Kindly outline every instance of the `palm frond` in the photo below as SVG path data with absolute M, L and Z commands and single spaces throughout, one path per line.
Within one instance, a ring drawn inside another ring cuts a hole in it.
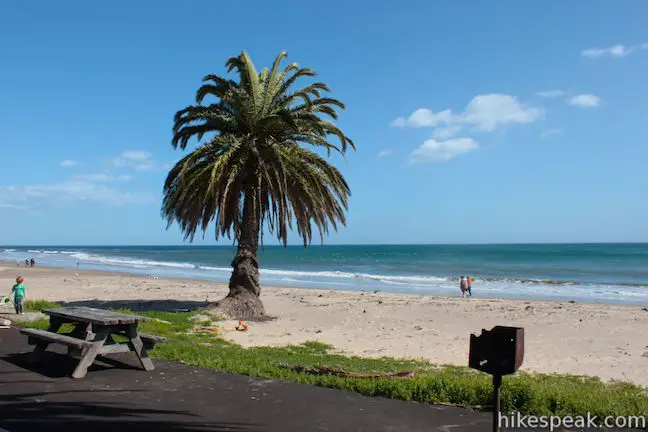
M 345 107 L 339 100 L 325 96 L 330 90 L 326 83 L 316 82 L 297 88 L 298 79 L 317 76 L 315 71 L 292 63 L 282 70 L 281 65 L 288 55 L 284 52 L 279 53 L 271 67 L 258 71 L 245 51 L 227 60 L 226 70 L 237 73 L 238 81 L 212 74 L 206 75 L 196 94 L 197 105 L 191 105 L 177 112 L 174 118 L 172 146 L 184 150 L 193 137 L 200 144 L 171 168 L 164 183 L 162 213 L 169 227 L 175 221 L 190 242 L 200 230 L 204 234 L 213 223 L 216 239 L 227 236 L 237 241 L 248 227 L 245 217 L 256 219 L 255 227 L 268 229 L 285 246 L 289 231 L 295 228 L 305 246 L 311 243 L 314 231 L 318 230 L 321 242 L 330 231 L 345 225 L 350 188 L 339 170 L 305 145 L 345 154 L 349 147 L 355 149 L 355 145 L 333 121 Z M 216 99 L 211 105 L 202 105 L 207 96 Z

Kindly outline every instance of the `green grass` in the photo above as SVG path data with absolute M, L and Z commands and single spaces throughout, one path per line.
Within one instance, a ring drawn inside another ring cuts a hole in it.
M 192 313 L 150 312 L 141 314 L 158 319 L 142 325 L 144 332 L 168 337 L 168 343 L 157 345 L 151 356 L 201 367 L 257 377 L 279 379 L 351 391 L 366 395 L 429 403 L 457 404 L 475 407 L 489 405 L 492 392 L 491 377 L 465 367 L 432 365 L 424 362 L 406 361 L 391 358 L 369 359 L 335 354 L 330 346 L 317 342 L 309 342 L 296 346 L 243 348 L 213 335 L 197 334 L 190 331 L 196 324 L 190 320 Z M 587 378 L 572 376 L 519 373 L 504 377 L 502 389 L 503 408 L 508 411 L 518 411 L 524 414 L 547 415 L 584 415 L 588 412 L 599 416 L 646 415 L 648 411 L 648 395 L 645 389 L 623 382 L 605 383 L 596 378 Z M 359 373 L 415 370 L 415 375 L 412 379 L 392 378 L 354 378 L 329 375 L 311 375 L 290 370 L 285 366 L 303 366 L 341 368 L 346 371 Z M 47 328 L 46 319 L 27 324 L 32 327 Z M 52 306 L 43 302 L 44 307 Z
M 27 312 L 39 312 L 44 309 L 60 307 L 61 306 L 57 304 L 46 300 L 40 300 L 26 300 L 24 306 L 24 310 Z

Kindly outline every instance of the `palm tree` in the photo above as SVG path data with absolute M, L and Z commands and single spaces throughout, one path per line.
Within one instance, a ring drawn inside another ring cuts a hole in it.
M 210 223 L 215 223 L 216 240 L 226 236 L 239 244 L 232 264 L 233 270 L 229 283 L 229 294 L 214 305 L 213 312 L 235 319 L 263 318 L 266 311 L 260 299 L 258 253 L 259 243 L 262 248 L 264 227 L 286 247 L 288 231 L 295 225 L 305 247 L 311 244 L 314 226 L 318 229 L 321 241 L 331 225 L 335 231 L 339 224 L 346 225 L 345 212 L 348 208 L 349 186 L 339 171 L 311 148 L 344 154 L 348 147 L 355 149 L 354 143 L 331 121 L 337 119 L 336 108 L 345 109 L 339 100 L 321 96 L 330 89 L 319 81 L 296 89 L 299 78 L 316 76 L 315 71 L 292 64 L 282 69 L 280 64 L 287 57 L 284 51 L 275 58 L 271 69 L 256 70 L 246 51 L 226 61 L 227 72 L 236 71 L 238 81 L 215 75 L 206 75 L 196 95 L 196 104 L 175 113 L 172 146 L 184 150 L 191 138 L 196 137 L 199 145 L 174 165 L 165 180 L 162 214 L 170 227 L 176 220 L 187 240 L 192 241 L 198 229 L 205 235 Z M 217 98 L 213 103 L 204 106 L 203 101 L 208 95 Z

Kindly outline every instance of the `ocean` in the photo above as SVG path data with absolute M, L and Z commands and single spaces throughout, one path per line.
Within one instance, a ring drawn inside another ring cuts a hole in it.
M 298 247 L 267 246 L 260 252 L 261 282 L 265 285 L 291 286 L 358 291 L 373 291 L 448 296 L 459 296 L 459 277 L 463 275 L 473 276 L 473 297 L 537 300 L 573 300 L 579 302 L 619 304 L 648 304 L 648 244 L 547 244 L 517 245 L 360 245 Z M 55 267 L 86 269 L 125 272 L 162 277 L 188 278 L 227 282 L 231 271 L 230 265 L 235 249 L 228 246 L 133 246 L 36 247 L 0 246 L 0 260 L 21 261 L 34 257 L 35 263 Z

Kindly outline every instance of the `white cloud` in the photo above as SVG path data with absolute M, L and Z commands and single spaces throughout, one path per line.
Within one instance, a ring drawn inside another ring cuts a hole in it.
M 537 96 L 547 98 L 556 98 L 561 97 L 566 93 L 562 90 L 558 90 L 556 89 L 554 90 L 550 90 L 538 92 L 536 94 Z
M 543 113 L 542 109 L 521 104 L 515 97 L 509 95 L 496 93 L 476 96 L 468 104 L 463 113 L 454 116 L 451 110 L 447 109 L 437 113 L 425 108 L 418 109 L 412 113 L 408 119 L 398 118 L 391 123 L 393 125 L 417 127 L 436 127 L 440 125 L 460 127 L 463 125 L 472 126 L 478 131 L 491 132 L 501 126 L 512 124 L 530 123 L 538 119 Z M 457 133 L 459 129 L 449 129 L 444 135 L 449 136 Z M 437 132 L 443 136 L 445 132 Z
M 625 57 L 637 51 L 642 50 L 648 50 L 648 43 L 643 43 L 638 45 L 632 46 L 626 46 L 622 44 L 617 44 L 609 47 L 603 48 L 599 48 L 597 47 L 593 48 L 585 49 L 581 51 L 581 56 L 593 59 L 595 59 L 607 56 L 619 58 Z
M 152 154 L 148 152 L 144 151 L 125 150 L 127 151 L 122 152 L 121 157 L 122 158 L 129 160 L 138 161 L 142 161 L 149 160 L 152 156 Z
M 17 204 L 6 203 L 0 202 L 0 208 L 4 209 L 17 210 L 29 210 L 29 207 L 24 205 L 15 205 Z
M 381 150 L 377 155 L 377 157 L 382 157 L 390 155 L 392 152 L 392 150 Z
M 133 167 L 139 165 L 150 163 L 152 157 L 151 153 L 145 151 L 127 150 L 121 153 L 119 157 L 113 159 L 113 163 L 115 167 Z
M 108 173 L 93 173 L 91 174 L 86 174 L 78 175 L 73 178 L 74 180 L 94 182 L 104 183 L 113 182 L 123 182 L 132 180 L 133 177 L 129 175 L 122 175 L 114 176 Z
M 71 168 L 76 166 L 79 165 L 79 162 L 75 160 L 64 160 L 60 162 L 60 166 L 66 168 Z
M 112 166 L 119 168 L 130 168 L 139 171 L 151 171 L 165 167 L 152 159 L 152 154 L 146 151 L 136 150 L 127 150 L 122 152 L 120 156 L 112 160 Z
M 391 126 L 396 127 L 404 127 L 406 124 L 406 119 L 403 117 L 399 117 L 389 123 Z
M 459 138 L 445 141 L 438 141 L 434 139 L 429 139 L 421 146 L 412 152 L 410 156 L 410 163 L 439 162 L 443 162 L 448 161 L 459 155 L 469 152 L 478 148 L 478 142 L 471 138 Z
M 138 164 L 133 167 L 133 168 L 138 171 L 150 171 L 155 169 L 156 167 L 155 163 L 151 162 L 147 162 L 145 163 Z
M 521 124 L 534 122 L 544 113 L 541 109 L 528 106 L 522 104 L 513 96 L 501 94 L 490 94 L 488 95 L 481 95 L 472 99 L 463 115 L 463 122 L 474 125 L 479 130 L 485 132 L 493 132 L 497 127 L 508 124 Z
M 71 180 L 64 182 L 45 185 L 14 186 L 0 187 L 0 201 L 6 205 L 23 206 L 38 200 L 52 200 L 57 202 L 66 201 L 78 201 L 117 206 L 132 204 L 148 204 L 158 202 L 151 194 L 144 192 L 123 191 L 101 184 L 78 180 Z
M 562 129 L 556 128 L 555 129 L 551 129 L 544 131 L 541 135 L 540 134 L 541 138 L 548 138 L 554 136 L 560 135 L 563 133 Z
M 424 127 L 433 128 L 432 137 L 411 153 L 410 158 L 411 163 L 422 162 L 441 162 L 451 160 L 457 156 L 477 149 L 479 145 L 475 139 L 467 137 L 453 138 L 466 128 L 470 128 L 472 131 L 489 133 L 507 125 L 532 123 L 539 119 L 544 113 L 543 109 L 520 102 L 514 96 L 498 93 L 479 95 L 470 100 L 462 112 L 454 115 L 450 108 L 436 113 L 426 108 L 420 108 L 413 112 L 408 118 L 400 117 L 391 122 L 392 126 L 407 127 Z
M 621 44 L 619 44 L 606 48 L 591 48 L 580 51 L 583 57 L 593 58 L 597 58 L 605 56 L 622 57 L 626 56 L 631 53 L 631 49 Z
M 407 126 L 414 127 L 434 127 L 440 124 L 449 124 L 452 120 L 452 114 L 451 110 L 445 110 L 439 113 L 435 113 L 428 109 L 424 108 L 420 108 L 413 112 L 408 119 L 400 117 L 391 122 L 391 125 L 397 127 L 403 127 Z
M 428 109 L 423 108 L 415 111 L 407 120 L 408 124 L 414 127 L 435 127 L 440 124 L 451 124 L 453 117 L 451 110 L 447 109 L 438 113 L 434 113 Z
M 65 181 L 46 184 L 0 186 L 0 208 L 19 210 L 25 212 L 31 212 L 40 205 L 47 203 L 83 202 L 113 206 L 118 206 L 134 204 L 147 204 L 158 203 L 159 199 L 150 193 L 121 188 L 116 185 L 133 180 L 133 175 L 114 173 L 108 171 L 101 172 L 77 174 Z M 111 160 L 111 165 L 130 167 L 136 170 L 154 169 L 158 166 L 150 153 L 141 151 L 125 151 L 118 158 Z M 61 166 L 70 167 L 84 165 L 77 161 L 67 160 L 61 162 Z
M 536 95 L 541 97 L 550 98 L 554 98 L 565 97 L 565 100 L 568 104 L 585 108 L 599 107 L 602 103 L 602 100 L 598 97 L 594 95 L 588 94 L 583 94 L 572 96 L 570 97 L 568 92 L 561 90 L 549 90 L 547 91 L 537 92 Z
M 462 127 L 458 125 L 448 126 L 449 127 L 438 128 L 433 131 L 433 137 L 440 140 L 445 140 L 450 138 L 456 135 L 461 131 Z
M 571 105 L 578 106 L 584 108 L 590 108 L 597 107 L 601 105 L 601 99 L 595 95 L 587 94 L 582 94 L 573 97 L 567 102 Z

